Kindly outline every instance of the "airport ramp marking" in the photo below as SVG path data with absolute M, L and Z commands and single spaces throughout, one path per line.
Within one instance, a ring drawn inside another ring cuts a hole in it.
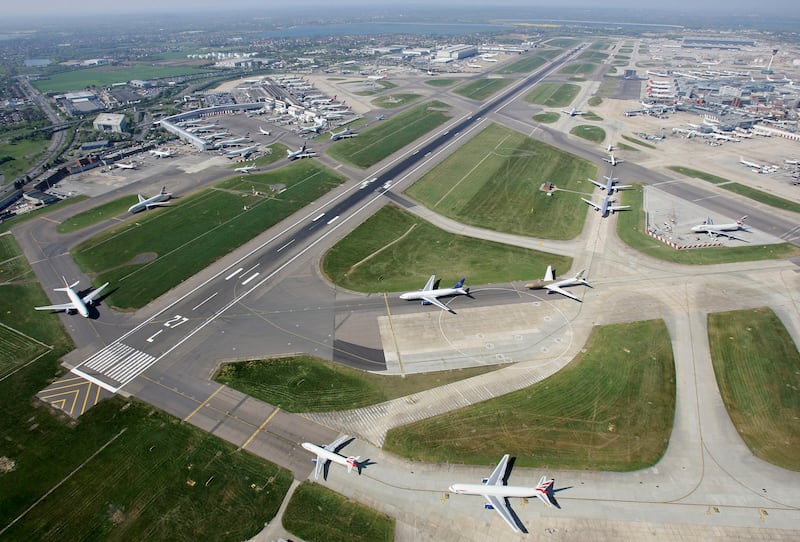
M 250 436 L 240 447 L 239 449 L 245 449 L 250 443 L 257 435 L 257 434 L 263 430 L 265 426 L 269 423 L 280 410 L 277 406 L 275 409 L 264 421 Z
M 76 375 L 69 373 L 36 394 L 37 398 L 47 403 L 52 407 L 65 413 L 73 418 L 77 418 L 94 406 L 101 400 L 112 395 L 96 383 Z

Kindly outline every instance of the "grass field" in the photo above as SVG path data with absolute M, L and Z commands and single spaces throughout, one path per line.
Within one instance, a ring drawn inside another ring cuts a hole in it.
M 654 145 L 646 142 L 638 138 L 630 136 L 625 135 L 621 135 L 622 139 L 640 146 L 651 149 L 655 149 L 657 147 Z
M 342 177 L 312 160 L 296 161 L 276 171 L 234 177 L 212 188 L 180 199 L 175 205 L 140 215 L 85 242 L 72 250 L 73 256 L 85 272 L 96 276 L 95 283 L 110 281 L 114 289 L 107 298 L 107 303 L 122 309 L 139 308 L 206 267 L 216 260 L 318 198 L 343 181 Z
M 564 67 L 558 72 L 565 74 L 577 74 L 588 75 L 592 73 L 597 69 L 597 65 L 592 63 L 577 63 L 575 64 L 571 64 Z
M 0 171 L 5 177 L 5 182 L 10 183 L 25 173 L 38 160 L 43 156 L 50 141 L 43 139 L 31 139 L 8 143 L 0 144 Z
M 542 123 L 553 123 L 557 121 L 560 117 L 560 113 L 550 112 L 546 112 L 548 113 L 543 113 L 535 115 L 531 118 L 536 121 Z
M 545 57 L 538 55 L 521 59 L 515 62 L 497 70 L 496 73 L 501 74 L 530 73 L 542 66 L 548 61 Z
M 108 219 L 121 215 L 126 212 L 129 207 L 137 202 L 136 196 L 125 196 L 74 215 L 65 220 L 57 226 L 58 233 L 67 233 L 79 230 L 101 222 Z
M 669 169 L 686 176 L 697 178 L 719 185 L 725 189 L 759 202 L 773 207 L 798 213 L 800 213 L 800 204 L 742 184 L 730 181 L 724 178 L 697 170 L 680 166 L 669 166 Z
M 568 48 L 573 47 L 580 43 L 580 40 L 575 39 L 571 38 L 555 38 L 549 40 L 545 43 L 547 46 L 552 47 L 564 49 Z
M 383 448 L 407 458 L 429 462 L 493 464 L 506 452 L 517 456 L 517 465 L 529 467 L 626 471 L 640 469 L 655 464 L 665 451 L 671 434 L 675 405 L 675 373 L 670 340 L 666 327 L 661 320 L 595 327 L 583 351 L 563 369 L 554 375 L 528 388 L 389 431 Z
M 606 135 L 605 131 L 603 128 L 596 126 L 584 125 L 580 125 L 572 128 L 569 133 L 595 143 L 600 143 L 605 139 Z
M 373 99 L 372 104 L 378 108 L 398 108 L 409 104 L 417 100 L 423 96 L 419 94 L 409 93 L 405 93 L 403 94 L 394 94 Z
M 58 93 L 85 89 L 91 86 L 107 86 L 117 83 L 122 83 L 139 79 L 144 80 L 186 75 L 190 75 L 211 72 L 207 69 L 199 69 L 192 66 L 171 66 L 139 64 L 130 66 L 102 66 L 93 68 L 74 70 L 55 74 L 46 79 L 32 81 L 33 85 L 43 93 L 53 92 Z
M 634 189 L 620 192 L 622 199 L 621 204 L 630 205 L 631 210 L 618 213 L 617 233 L 624 242 L 639 251 L 659 259 L 672 262 L 686 264 L 711 264 L 791 257 L 800 255 L 800 248 L 787 243 L 737 247 L 714 247 L 705 249 L 685 250 L 676 250 L 647 235 L 642 200 L 642 185 L 636 185 Z
M 12 227 L 28 220 L 34 219 L 55 209 L 61 208 L 87 199 L 87 196 L 75 196 L 50 205 L 44 206 L 22 215 L 18 215 L 10 219 L 3 221 L 0 225 L 0 232 L 9 231 Z
M 303 482 L 293 493 L 283 517 L 283 525 L 285 529 L 307 542 L 335 542 L 339 541 L 358 542 L 389 542 L 394 541 L 395 519 L 355 502 L 323 486 L 309 482 Z
M 402 376 L 396 375 L 380 375 L 354 369 L 308 356 L 282 358 L 231 363 L 223 365 L 215 380 L 249 395 L 290 412 L 325 412 L 364 407 L 465 379 L 497 369 L 497 366 L 454 370 Z
M 452 78 L 439 78 L 435 79 L 429 79 L 424 82 L 430 86 L 439 87 L 445 87 L 450 86 L 456 83 L 460 79 Z
M 525 101 L 531 103 L 541 105 L 548 107 L 567 107 L 576 97 L 580 89 L 579 85 L 556 83 L 543 83 L 536 86 L 533 91 L 525 96 Z
M 779 318 L 768 308 L 708 314 L 709 342 L 716 379 L 727 410 L 737 430 L 755 456 L 789 470 L 800 471 L 800 371 L 800 353 Z
M 603 118 L 596 114 L 596 113 L 592 111 L 588 111 L 582 115 L 582 119 L 588 121 L 594 121 L 598 122 L 603 120 Z
M 322 262 L 322 270 L 336 284 L 352 290 L 364 292 L 393 292 L 419 289 L 434 271 L 445 282 L 467 276 L 468 283 L 487 284 L 529 279 L 543 275 L 547 265 L 562 269 L 571 268 L 571 258 L 446 233 L 421 219 L 391 204 L 381 209 L 326 253 Z
M 536 237 L 556 239 L 569 239 L 580 233 L 588 209 L 580 200 L 580 194 L 565 191 L 580 191 L 586 178 L 596 174 L 596 167 L 590 163 L 558 149 L 498 125 L 491 125 L 469 141 L 409 188 L 405 193 L 439 213 L 464 223 L 498 231 Z M 550 197 L 539 188 L 545 182 L 555 182 L 559 189 L 566 190 Z
M 597 96 L 592 96 L 594 97 L 589 98 L 587 102 L 589 106 L 594 107 L 596 107 L 602 104 L 603 100 L 601 97 Z
M 414 107 L 360 132 L 359 137 L 338 142 L 328 150 L 328 154 L 337 160 L 363 168 L 368 168 L 402 148 L 445 122 L 450 118 L 448 105 L 438 101 L 432 101 Z
M 513 79 L 499 78 L 489 78 L 485 79 L 478 79 L 456 88 L 453 92 L 467 98 L 482 101 L 503 89 L 514 81 Z
M 578 59 L 589 63 L 593 63 L 597 64 L 601 63 L 608 58 L 608 54 L 603 53 L 599 51 L 593 50 L 586 50 L 577 57 Z

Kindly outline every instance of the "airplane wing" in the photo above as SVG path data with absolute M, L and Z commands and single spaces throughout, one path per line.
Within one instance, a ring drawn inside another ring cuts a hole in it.
M 320 472 L 323 472 L 324 479 L 328 478 L 327 477 L 327 467 L 330 462 L 325 460 L 318 455 L 315 464 L 315 479 L 319 479 Z
M 154 202 L 146 205 L 146 208 L 149 209 L 152 207 L 159 206 L 170 206 L 170 204 L 166 202 Z
M 575 300 L 579 302 L 583 302 L 578 297 L 564 289 L 561 288 L 555 285 L 544 286 L 549 291 L 547 292 L 557 293 L 565 296 Z
M 593 207 L 597 210 L 601 210 L 601 206 L 594 202 L 590 200 L 583 198 L 581 198 L 583 201 L 587 203 Z
M 515 532 L 521 533 L 525 533 L 517 524 L 505 500 L 495 496 L 484 496 L 489 504 L 509 525 Z
M 47 306 L 35 307 L 35 310 L 76 310 L 75 304 L 71 303 L 67 303 L 63 304 Z
M 507 465 L 510 455 L 506 453 L 502 458 L 489 477 L 485 482 L 486 485 L 502 485 L 503 477 L 507 469 Z
M 630 206 L 626 205 L 622 206 L 615 206 L 611 205 L 613 206 L 609 206 L 609 211 L 613 212 L 630 209 Z
M 732 239 L 739 240 L 745 242 L 749 242 L 748 240 L 742 237 L 736 235 L 730 232 L 724 231 L 713 231 L 712 233 L 715 235 L 722 235 Z
M 601 189 L 605 189 L 606 187 L 606 185 L 590 178 L 587 178 L 588 181 L 601 188 Z
M 107 282 L 95 290 L 91 292 L 82 299 L 85 304 L 91 304 L 93 301 L 99 294 L 103 289 L 107 287 L 109 283 Z
M 455 311 L 440 301 L 436 298 L 432 296 L 422 296 L 422 300 L 427 303 L 432 304 L 442 309 L 455 314 Z
M 436 275 L 434 273 L 428 280 L 422 291 L 429 291 L 433 289 L 435 279 Z
M 333 451 L 338 453 L 340 445 L 346 441 L 350 437 L 347 435 L 342 435 L 329 444 L 322 446 L 327 450 Z

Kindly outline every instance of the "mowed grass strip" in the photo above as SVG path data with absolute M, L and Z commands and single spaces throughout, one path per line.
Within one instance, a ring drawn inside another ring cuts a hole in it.
M 10 283 L 25 280 L 32 277 L 32 271 L 30 267 L 14 237 L 8 232 L 4 232 L 0 234 L 0 283 Z
M 484 100 L 490 96 L 501 90 L 513 82 L 513 79 L 501 78 L 487 78 L 472 81 L 453 90 L 453 92 L 470 99 L 477 100 Z
M 394 205 L 388 205 L 381 209 L 326 253 L 322 262 L 323 272 L 337 285 L 359 292 L 394 292 L 420 289 L 432 273 L 436 273 L 444 285 L 466 277 L 468 284 L 488 284 L 530 279 L 542 276 L 548 264 L 558 269 L 571 268 L 571 258 L 448 233 Z
M 108 86 L 114 83 L 122 83 L 138 79 L 145 80 L 168 77 L 206 73 L 212 71 L 207 69 L 200 69 L 193 66 L 161 66 L 149 64 L 142 64 L 122 67 L 110 65 L 87 69 L 73 70 L 51 75 L 45 78 L 32 81 L 33 85 L 43 93 L 54 92 L 65 92 L 73 90 L 82 90 L 91 86 Z
M 543 83 L 538 85 L 529 93 L 524 98 L 526 102 L 549 107 L 566 107 L 575 99 L 580 89 L 578 85 L 567 83 Z
M 602 127 L 587 125 L 574 126 L 569 133 L 595 143 L 600 143 L 605 139 L 606 135 L 605 131 Z
M 390 542 L 394 540 L 395 522 L 393 518 L 360 504 L 318 484 L 304 481 L 294 492 L 287 506 L 282 522 L 285 529 L 307 542 L 332 542 L 337 541 L 360 542 Z
M 438 213 L 463 223 L 502 232 L 551 239 L 570 239 L 580 234 L 588 207 L 580 200 L 581 192 L 592 192 L 586 177 L 595 178 L 596 166 L 571 154 L 498 125 L 493 124 L 483 130 L 408 189 L 406 194 Z M 543 183 L 553 182 L 560 190 L 550 197 L 540 189 Z
M 422 95 L 413 93 L 402 93 L 400 94 L 391 94 L 393 95 L 379 97 L 372 100 L 372 104 L 379 108 L 398 108 L 409 104 L 417 100 L 422 97 Z
M 708 314 L 709 342 L 716 380 L 724 403 L 734 425 L 753 454 L 766 461 L 786 469 L 800 471 L 800 352 L 780 320 L 770 308 Z
M 57 226 L 58 233 L 68 233 L 82 229 L 120 215 L 126 213 L 128 208 L 136 203 L 139 199 L 134 195 L 122 197 L 82 212 L 76 214 L 65 220 Z M 145 197 L 150 196 L 155 194 L 149 194 Z
M 536 121 L 542 123 L 553 123 L 560 119 L 560 113 L 550 112 L 538 114 L 531 117 Z
M 368 168 L 447 121 L 452 116 L 448 114 L 449 106 L 443 102 L 434 101 L 416 106 L 404 112 L 398 114 L 359 133 L 359 137 L 348 139 L 338 142 L 327 151 L 329 155 L 335 159 L 363 168 Z
M 733 247 L 715 247 L 687 250 L 677 250 L 670 247 L 647 234 L 645 213 L 643 207 L 643 185 L 636 185 L 633 189 L 620 191 L 622 205 L 631 205 L 631 210 L 618 213 L 617 232 L 619 236 L 625 243 L 639 251 L 659 259 L 676 263 L 701 265 L 793 257 L 800 254 L 800 248 L 788 243 Z
M 402 376 L 398 375 L 380 375 L 343 366 L 309 356 L 290 357 L 262 360 L 256 360 L 224 364 L 214 379 L 218 382 L 223 383 L 248 395 L 291 412 L 324 412 L 360 408 L 447 384 L 491 371 L 498 367 L 480 367 Z
M 504 67 L 499 69 L 496 73 L 503 74 L 526 73 L 532 72 L 545 64 L 549 60 L 541 55 L 537 55 L 526 58 L 517 61 Z
M 343 181 L 342 177 L 313 160 L 302 160 L 275 171 L 234 177 L 210 189 L 176 200 L 172 206 L 146 212 L 81 244 L 72 251 L 73 257 L 85 272 L 96 275 L 95 283 L 111 282 L 111 292 L 107 299 L 108 303 L 122 309 L 135 309 L 146 304 L 286 217 L 317 199 Z
M 436 79 L 429 79 L 424 82 L 430 86 L 439 87 L 445 87 L 450 86 L 456 83 L 460 79 L 452 78 L 440 78 Z
M 492 464 L 505 453 L 516 455 L 518 465 L 530 467 L 626 471 L 640 469 L 655 464 L 665 452 L 671 434 L 675 407 L 675 372 L 669 335 L 662 320 L 647 321 L 595 327 L 582 353 L 558 373 L 530 387 L 442 415 L 390 430 L 386 437 L 384 449 L 411 459 L 432 462 Z

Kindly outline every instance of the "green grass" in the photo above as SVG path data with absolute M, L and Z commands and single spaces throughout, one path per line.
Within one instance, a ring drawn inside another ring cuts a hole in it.
M 458 381 L 491 371 L 498 367 L 483 367 L 407 375 L 381 375 L 358 370 L 308 356 L 299 356 L 262 360 L 257 360 L 224 364 L 214 379 L 218 382 L 223 383 L 248 395 L 291 412 L 325 412 L 364 407 Z
M 430 86 L 439 87 L 445 87 L 450 86 L 456 83 L 460 79 L 452 78 L 439 78 L 435 79 L 429 79 L 424 82 Z
M 342 177 L 313 160 L 296 161 L 276 171 L 234 177 L 212 188 L 179 199 L 175 205 L 144 213 L 83 243 L 72 250 L 73 257 L 86 273 L 95 275 L 95 283 L 110 281 L 115 289 L 106 299 L 109 304 L 122 309 L 139 308 L 206 267 L 216 260 L 323 195 L 343 181 Z
M 407 194 L 437 212 L 463 223 L 498 231 L 528 236 L 557 239 L 568 239 L 579 235 L 587 210 L 578 193 L 559 192 L 549 197 L 539 189 L 544 182 L 555 182 L 560 189 L 578 191 L 584 188 L 583 181 L 596 173 L 596 167 L 585 160 L 498 125 L 491 125 L 461 147 L 408 189 Z
M 86 196 L 74 196 L 50 205 L 44 206 L 22 215 L 18 215 L 10 219 L 3 221 L 0 225 L 0 232 L 4 232 L 21 223 L 41 216 L 48 213 L 53 210 L 61 208 L 87 199 Z
M 603 101 L 602 97 L 596 96 L 592 96 L 594 97 L 589 98 L 587 102 L 589 106 L 594 107 L 601 105 Z
M 579 63 L 568 65 L 560 70 L 560 73 L 569 74 L 577 74 L 588 75 L 592 73 L 597 69 L 597 65 L 592 63 Z
M 193 66 L 169 66 L 147 65 L 142 64 L 129 66 L 106 66 L 68 71 L 52 75 L 46 79 L 32 81 L 33 85 L 43 93 L 53 92 L 57 93 L 84 89 L 90 86 L 108 86 L 115 83 L 122 83 L 138 79 L 143 80 L 211 72 L 207 69 L 199 69 Z
M 665 452 L 671 434 L 675 405 L 675 372 L 669 334 L 662 320 L 595 327 L 583 351 L 558 373 L 530 387 L 442 415 L 390 430 L 383 449 L 414 460 L 455 463 L 492 464 L 504 453 L 516 454 L 518 466 L 562 469 L 630 471 L 654 465 Z
M 283 517 L 283 525 L 288 531 L 307 542 L 389 542 L 394 541 L 395 519 L 364 506 L 320 485 L 304 481 L 293 493 Z
M 130 206 L 137 202 L 136 196 L 126 196 L 111 201 L 83 212 L 73 215 L 57 226 L 58 233 L 67 233 L 79 230 L 125 213 Z
M 5 177 L 5 182 L 9 183 L 26 173 L 33 163 L 37 162 L 44 154 L 49 143 L 49 140 L 32 139 L 0 144 L 0 171 Z
M 417 100 L 423 96 L 419 94 L 409 93 L 394 94 L 377 98 L 372 100 L 373 105 L 378 108 L 398 108 L 409 104 Z
M 656 147 L 655 145 L 645 142 L 640 139 L 625 135 L 621 135 L 622 139 L 635 144 L 646 148 L 655 149 Z
M 545 64 L 549 60 L 541 55 L 537 55 L 522 59 L 497 70 L 496 73 L 503 74 L 527 73 L 532 72 Z
M 759 202 L 773 207 L 798 213 L 800 213 L 800 204 L 742 184 L 730 181 L 724 178 L 697 170 L 680 166 L 668 166 L 669 169 L 686 176 L 698 178 L 716 184 L 721 185 L 720 187 Z
M 621 191 L 622 205 L 630 205 L 632 209 L 618 213 L 617 233 L 624 242 L 633 248 L 652 257 L 676 263 L 695 265 L 702 265 L 794 257 L 800 255 L 800 248 L 788 243 L 735 247 L 715 247 L 704 249 L 676 250 L 647 235 L 642 200 L 642 185 L 636 185 L 634 189 Z
M 419 289 L 434 271 L 446 282 L 457 280 L 467 276 L 468 283 L 489 284 L 528 279 L 532 276 L 542 276 L 548 263 L 557 268 L 569 269 L 572 258 L 446 233 L 427 222 L 391 204 L 381 209 L 326 253 L 321 264 L 324 272 L 333 282 L 348 289 L 364 292 L 393 292 Z
M 33 275 L 32 272 L 13 236 L 9 233 L 0 233 L 0 283 L 9 283 L 17 281 L 32 279 Z
M 588 111 L 582 115 L 582 119 L 584 120 L 591 121 L 596 121 L 598 122 L 603 120 L 604 119 L 592 111 Z
M 477 100 L 484 100 L 490 96 L 501 90 L 513 82 L 513 79 L 488 78 L 486 79 L 478 79 L 458 87 L 453 92 L 470 99 Z
M 536 121 L 542 123 L 553 123 L 557 121 L 560 117 L 560 113 L 550 112 L 538 114 L 531 117 Z
M 359 137 L 338 142 L 328 150 L 328 154 L 337 160 L 363 168 L 368 168 L 405 146 L 444 123 L 451 117 L 448 112 L 450 106 L 438 101 L 432 101 L 414 107 L 360 132 Z
M 779 318 L 768 308 L 708 314 L 709 342 L 715 374 L 722 398 L 733 423 L 749 448 L 757 457 L 786 469 L 800 471 L 800 380 L 800 353 Z
M 536 86 L 533 91 L 525 96 L 525 101 L 534 104 L 543 105 L 547 107 L 567 107 L 575 98 L 581 88 L 577 85 L 566 83 L 543 83 Z
M 564 49 L 576 46 L 580 43 L 580 40 L 575 39 L 571 38 L 553 38 L 544 43 L 548 46 L 551 47 Z
M 627 151 L 639 152 L 641 149 L 638 148 L 633 146 L 622 143 L 617 143 L 614 147 L 615 149 Z
M 569 132 L 574 135 L 595 143 L 600 143 L 605 139 L 606 135 L 605 130 L 602 128 L 597 126 L 583 125 L 574 126 Z
M 609 55 L 598 51 L 586 50 L 577 57 L 578 59 L 586 62 L 599 64 L 603 62 Z

